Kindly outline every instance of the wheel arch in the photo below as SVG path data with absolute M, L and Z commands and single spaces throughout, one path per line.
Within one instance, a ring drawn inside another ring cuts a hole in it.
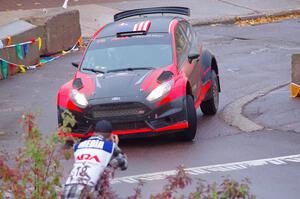
M 215 70 L 216 76 L 217 74 L 218 84 L 218 91 L 221 92 L 220 82 L 219 77 L 219 71 L 217 62 L 215 56 L 213 56 L 211 60 L 211 67 L 214 72 Z
M 220 82 L 219 77 L 219 70 L 217 61 L 215 57 L 211 52 L 206 49 L 204 49 L 202 53 L 202 66 L 204 71 L 206 71 L 210 66 L 211 68 L 211 70 L 215 71 L 216 74 L 218 79 L 218 84 L 219 92 L 221 92 Z M 211 79 L 211 72 L 208 73 L 208 78 Z
M 215 57 L 213 56 L 211 60 L 211 64 L 212 70 L 214 70 L 218 76 L 219 72 L 218 65 Z

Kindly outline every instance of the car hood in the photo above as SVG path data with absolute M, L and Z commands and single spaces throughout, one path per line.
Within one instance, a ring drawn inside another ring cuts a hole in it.
M 89 98 L 90 99 L 111 98 L 115 97 L 119 97 L 136 96 L 134 97 L 144 96 L 145 94 L 141 88 L 141 85 L 145 78 L 153 72 L 153 70 L 144 70 L 142 71 L 130 71 L 113 73 L 101 74 L 95 76 L 94 85 L 95 83 L 95 89 L 93 93 Z

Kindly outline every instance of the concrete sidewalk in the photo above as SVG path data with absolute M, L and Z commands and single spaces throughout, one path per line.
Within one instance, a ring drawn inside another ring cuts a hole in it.
M 108 3 L 99 3 L 95 0 L 95 4 L 88 4 L 69 7 L 68 9 L 78 9 L 80 13 L 82 31 L 83 37 L 89 37 L 104 24 L 113 21 L 113 15 L 118 12 L 124 10 L 144 7 L 165 6 L 185 6 L 191 8 L 191 15 L 190 19 L 194 25 L 204 24 L 207 22 L 224 22 L 229 21 L 237 17 L 251 16 L 256 15 L 271 14 L 297 10 L 300 11 L 300 1 L 292 0 L 263 0 L 265 1 L 257 0 L 187 0 L 183 1 L 177 0 L 167 0 L 163 1 L 159 0 L 147 0 L 127 1 Z M 22 10 L 8 11 L 0 12 L 0 25 L 6 24 L 23 17 L 34 15 L 37 13 L 46 12 L 52 8 L 46 8 L 44 9 Z M 87 2 L 92 2 L 91 0 Z
M 266 95 L 255 100 L 250 103 L 244 107 L 244 114 L 250 119 L 263 126 L 267 129 L 277 130 L 296 133 L 300 133 L 300 98 L 293 98 L 289 97 L 290 93 L 289 86 L 285 86 L 275 90 Z

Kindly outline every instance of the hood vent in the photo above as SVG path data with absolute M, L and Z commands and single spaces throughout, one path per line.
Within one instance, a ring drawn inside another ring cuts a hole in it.
M 73 85 L 72 83 L 73 88 L 78 90 L 82 88 L 83 88 L 83 84 L 81 78 L 76 78 L 75 80 L 74 78 Z
M 148 33 L 145 31 L 130 31 L 126 32 L 119 32 L 115 35 L 119 38 L 120 37 L 125 37 L 140 36 L 145 35 Z
M 162 83 L 169 80 L 173 77 L 173 73 L 169 71 L 163 71 L 157 79 L 158 82 L 161 83 Z

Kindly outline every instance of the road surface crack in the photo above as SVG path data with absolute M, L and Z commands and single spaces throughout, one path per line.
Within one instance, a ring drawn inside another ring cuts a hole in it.
M 231 2 L 229 2 L 225 0 L 217 0 L 220 2 L 231 5 L 237 7 L 245 9 L 252 11 L 256 13 L 261 13 L 258 11 L 253 9 L 246 6 L 239 5 Z

